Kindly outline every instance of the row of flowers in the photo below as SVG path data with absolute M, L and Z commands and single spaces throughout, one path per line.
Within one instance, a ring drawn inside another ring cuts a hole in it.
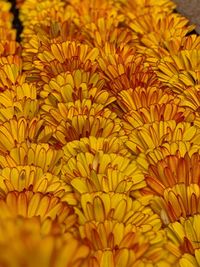
M 168 0 L 93 0 L 18 0 L 17 3 L 23 28 L 20 44 L 16 42 L 16 32 L 12 28 L 12 16 L 10 12 L 10 4 L 1 0 L 0 7 L 0 266 L 11 267 L 34 267 L 38 266 L 51 267 L 196 267 L 200 266 L 200 165 L 200 37 L 192 33 L 194 26 L 190 26 L 187 19 L 174 12 L 175 4 Z

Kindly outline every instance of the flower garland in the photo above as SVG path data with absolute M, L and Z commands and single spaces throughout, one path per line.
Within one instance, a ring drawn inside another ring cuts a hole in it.
M 200 61 L 200 37 L 192 33 L 194 28 L 186 18 L 174 12 L 175 4 L 168 0 L 28 0 L 18 0 L 19 15 L 23 26 L 20 43 L 16 42 L 16 30 L 12 29 L 11 4 L 4 0 L 0 0 L 0 267 L 186 267 L 200 267 L 200 261 Z

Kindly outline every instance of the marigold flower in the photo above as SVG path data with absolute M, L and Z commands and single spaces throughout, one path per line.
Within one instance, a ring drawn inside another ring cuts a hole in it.
M 104 78 L 107 82 L 106 86 L 108 87 L 111 92 L 115 95 L 119 94 L 123 90 L 127 90 L 131 88 L 134 89 L 137 87 L 160 86 L 161 84 L 158 79 L 152 68 L 145 65 L 145 58 L 139 54 L 135 54 L 131 49 L 127 50 L 123 49 L 121 54 L 120 48 L 119 51 L 116 51 L 111 55 L 108 53 L 99 58 L 98 61 L 100 67 L 103 73 Z
M 199 213 L 195 215 L 187 218 L 182 218 L 181 217 L 180 222 L 175 222 L 168 225 L 167 229 L 167 233 L 174 247 L 172 251 L 172 253 L 176 251 L 177 255 L 176 255 L 179 260 L 179 266 L 184 267 L 188 265 L 185 264 L 189 263 L 189 265 L 188 266 L 198 266 L 199 260 L 199 235 L 198 226 L 200 217 Z M 194 265 L 191 265 L 191 263 L 194 263 Z
M 29 26 L 27 24 L 29 23 L 33 25 L 40 21 L 44 23 L 51 20 L 52 19 L 57 15 L 58 16 L 59 11 L 60 11 L 62 15 L 63 11 L 64 2 L 56 0 L 51 1 L 47 0 L 42 0 L 37 1 L 31 0 L 26 0 L 21 6 L 20 18 L 23 22 L 23 23 L 25 27 Z
M 77 100 L 90 99 L 94 103 L 102 104 L 106 106 L 115 101 L 115 98 L 111 96 L 108 91 L 104 89 L 105 82 L 98 73 L 85 72 L 85 71 L 80 69 L 72 72 L 65 72 L 60 74 L 54 78 L 49 81 L 49 83 L 44 85 L 43 89 L 40 94 L 41 97 L 44 98 L 45 103 L 50 104 L 54 104 L 51 99 L 54 98 L 56 102 L 61 103 L 75 102 Z
M 200 147 L 198 144 L 194 144 L 189 141 L 176 141 L 169 144 L 170 143 L 166 143 L 159 147 L 149 151 L 146 155 L 146 157 L 149 163 L 153 165 L 157 165 L 158 162 L 168 157 L 169 156 L 174 156 L 174 155 L 179 158 L 180 157 L 184 158 L 187 152 L 190 158 L 194 153 L 198 152 L 199 155 L 199 151 Z
M 102 9 L 101 12 L 96 11 L 96 14 L 94 8 L 93 11 L 94 16 L 91 16 L 91 22 L 84 25 L 83 31 L 83 35 L 85 38 L 85 42 L 92 46 L 100 48 L 103 48 L 107 43 L 114 44 L 115 47 L 119 47 L 122 43 L 124 47 L 126 44 L 130 44 L 129 45 L 133 43 L 133 35 L 129 28 L 120 27 L 123 26 L 124 16 L 120 14 L 116 10 L 112 8 L 111 10 L 109 9 Z
M 126 249 L 128 254 L 133 256 L 126 260 L 126 264 L 121 266 L 131 266 L 132 263 L 138 266 L 143 262 L 157 262 L 167 256 L 161 248 L 165 238 L 165 233 L 159 230 L 160 221 L 147 207 L 147 209 L 138 202 L 137 201 L 133 203 L 131 198 L 124 198 L 122 195 L 123 202 L 118 203 L 116 194 L 110 198 L 110 206 L 109 203 L 109 196 L 106 194 L 96 195 L 96 196 L 91 204 L 90 195 L 82 195 L 83 212 L 84 214 L 79 213 L 81 224 L 79 228 L 81 236 L 89 246 L 93 252 L 93 258 L 96 258 L 100 264 L 104 264 L 108 261 L 110 266 L 115 266 L 115 261 L 119 264 L 122 260 L 121 252 Z M 126 205 L 126 209 L 132 202 L 134 211 L 130 207 L 130 212 L 121 214 L 121 205 Z M 109 251 L 109 255 L 106 255 L 105 248 Z M 156 249 L 159 242 L 160 248 Z M 116 201 L 116 208 L 113 206 Z M 94 266 L 102 266 L 100 265 L 91 265 Z M 125 200 L 129 201 L 125 204 Z M 120 195 L 117 196 L 121 198 Z M 93 207 L 95 205 L 95 210 Z
M 91 48 L 87 45 L 82 44 L 75 42 L 66 41 L 66 42 L 59 43 L 55 44 L 51 44 L 50 47 L 45 45 L 40 47 L 40 51 L 37 55 L 37 59 L 34 60 L 34 65 L 33 65 L 35 69 L 34 73 L 38 72 L 42 80 L 47 84 L 50 80 L 52 78 L 63 72 L 71 71 L 70 72 L 75 70 L 82 69 L 86 71 L 90 71 L 94 72 L 97 68 L 97 64 L 95 61 L 98 56 L 99 52 L 97 48 Z
M 177 124 L 175 121 L 161 121 L 153 123 L 149 124 L 145 124 L 144 126 L 139 127 L 130 134 L 126 143 L 126 144 L 131 150 L 136 155 L 142 152 L 147 153 L 151 150 L 155 148 L 163 145 L 169 142 L 171 143 L 179 141 L 189 141 L 194 144 L 199 145 L 199 128 L 192 126 L 192 124 L 188 122 L 181 122 Z
M 200 56 L 199 51 L 200 50 L 194 49 L 190 50 L 184 50 L 180 51 L 177 55 L 172 55 L 168 57 L 163 58 L 158 65 L 158 68 L 156 72 L 160 80 L 168 85 L 169 86 L 174 88 L 171 89 L 178 93 L 182 93 L 185 89 L 187 86 L 191 86 L 198 85 L 199 83 L 199 60 Z
M 6 167 L 1 171 L 0 178 L 0 195 L 3 199 L 10 191 L 16 191 L 21 192 L 26 189 L 35 192 L 47 193 L 51 193 L 55 196 L 60 198 L 63 201 L 65 201 L 71 205 L 77 204 L 76 197 L 71 186 L 67 184 L 58 177 L 49 173 L 44 173 L 42 169 L 38 167 L 30 166 L 16 166 L 18 167 L 10 168 Z
M 5 154 L 13 148 L 26 141 L 36 143 L 37 141 L 42 143 L 43 142 L 47 142 L 50 138 L 52 134 L 52 130 L 50 126 L 43 126 L 44 121 L 39 118 L 40 117 L 36 117 L 31 120 L 26 120 L 23 118 L 17 119 L 19 120 L 13 119 L 12 119 L 0 125 L 0 151 Z
M 51 106 L 45 105 L 41 108 L 44 110 L 44 117 L 46 121 L 46 125 L 55 129 L 53 136 L 61 145 L 65 145 L 69 141 L 78 140 L 83 137 L 95 136 L 98 137 L 113 137 L 117 136 L 122 137 L 124 133 L 121 126 L 121 121 L 114 112 L 107 108 L 104 108 L 104 106 L 99 104 L 94 104 L 89 100 L 84 100 L 82 101 L 77 101 L 74 103 L 70 102 L 66 104 L 59 103 L 57 108 L 52 108 Z
M 11 29 L 3 27 L 0 27 L 0 40 L 3 41 L 16 41 L 16 31 L 15 29 Z
M 178 46 L 177 43 L 181 42 L 182 37 L 183 38 L 190 32 L 194 29 L 194 26 L 188 24 L 188 20 L 178 14 L 170 14 L 161 12 L 157 14 L 151 13 L 141 16 L 137 19 L 131 20 L 129 23 L 131 29 L 138 34 L 139 41 L 138 48 L 138 52 L 146 54 L 148 59 L 147 60 L 150 64 L 156 67 L 157 62 L 162 58 L 167 56 L 171 56 L 175 47 L 176 50 Z
M 9 40 L 11 41 L 5 40 L 1 40 L 1 37 L 0 40 L 0 56 L 2 57 L 6 57 L 10 55 L 20 54 L 18 53 L 20 53 L 20 49 L 21 49 L 18 43 L 15 41 Z
M 182 157 L 175 155 L 169 155 L 163 159 L 157 162 L 156 165 L 150 165 L 147 173 L 145 177 L 148 187 L 152 190 L 157 194 L 162 196 L 166 188 L 175 186 L 177 184 L 183 184 L 188 187 L 191 184 L 196 184 L 200 185 L 200 166 L 199 164 L 200 160 L 200 156 L 198 152 L 197 152 L 189 156 L 188 152 Z M 193 166 L 196 166 L 194 170 Z
M 0 121 L 5 122 L 11 119 L 18 118 L 16 119 L 21 118 L 32 119 L 39 114 L 39 102 L 37 98 L 37 91 L 35 86 L 31 84 L 23 83 L 22 85 L 18 85 L 14 86 L 15 87 L 10 90 L 6 90 L 1 93 L 0 94 Z
M 200 163 L 199 60 L 200 38 L 191 32 L 195 27 L 188 25 L 187 19 L 173 12 L 175 5 L 171 0 L 69 0 L 17 0 L 21 22 L 23 26 L 20 43 L 16 42 L 16 31 L 11 28 L 13 16 L 10 12 L 11 5 L 4 0 L 0 0 L 0 266 L 27 267 L 41 266 L 48 267 L 198 267 L 200 263 L 200 240 L 198 228 L 200 215 Z
M 15 86 L 20 85 L 25 81 L 25 75 L 21 75 L 22 67 L 21 63 L 21 59 L 17 56 L 15 55 L 13 56 L 11 55 L 7 57 L 0 57 L 0 92 L 4 91 L 7 89 L 14 89 Z
M 0 8 L 1 12 L 9 12 L 11 7 L 11 3 L 3 0 L 1 1 L 0 2 Z
M 22 142 L 20 145 L 8 151 L 6 155 L 2 156 L 0 156 L 0 166 L 3 168 L 7 167 L 26 166 L 30 166 L 40 167 L 43 171 L 44 172 L 48 172 L 54 174 L 52 175 L 57 175 L 60 173 L 62 166 L 62 162 L 63 152 L 60 150 L 56 150 L 48 144 L 41 143 L 41 144 L 30 143 Z
M 155 86 L 148 86 L 148 85 L 145 87 L 139 86 L 133 89 L 123 90 L 119 92 L 118 97 L 120 105 L 124 111 L 124 112 L 128 112 L 134 110 L 138 110 L 142 108 L 148 108 L 152 105 L 158 105 L 172 103 L 177 103 L 181 101 L 177 99 L 176 99 L 170 91 L 165 88 L 158 88 Z M 154 76 L 153 74 L 152 79 L 156 79 L 155 74 Z
M 145 124 L 154 123 L 152 122 L 167 121 L 173 120 L 178 123 L 182 121 L 188 121 L 192 122 L 195 117 L 195 115 L 189 110 L 183 108 L 176 104 L 172 103 L 166 103 L 168 104 L 163 104 L 157 105 L 159 104 L 151 105 L 150 107 L 146 108 L 141 108 L 136 111 L 133 110 L 123 116 L 123 127 L 125 131 L 128 135 L 132 130 Z
M 2 11 L 1 9 L 0 16 L 0 27 L 5 27 L 3 28 L 11 29 L 12 27 L 13 14 L 7 11 Z
M 132 156 L 130 152 L 125 146 L 122 140 L 116 137 L 110 138 L 111 137 L 106 138 L 100 137 L 99 138 L 92 136 L 87 137 L 89 138 L 82 138 L 79 140 L 75 140 L 66 144 L 63 148 L 62 148 L 64 152 L 64 160 L 66 161 L 70 159 L 71 157 L 75 157 L 81 152 L 85 153 L 88 152 L 95 154 L 101 151 L 106 154 L 114 153 L 120 156 L 122 156 L 128 158 L 132 158 Z
M 155 11 L 160 12 L 161 10 L 164 11 L 172 12 L 172 10 L 176 7 L 175 3 L 169 0 L 162 0 L 158 2 L 159 1 L 153 0 L 141 0 L 143 1 L 137 0 L 133 0 L 135 1 L 128 0 L 124 4 L 122 0 L 123 6 L 127 7 L 125 8 L 126 12 L 128 8 L 129 14 L 136 14 L 140 13 L 141 14 L 145 14 L 146 12 Z M 123 9 L 122 10 L 123 12 Z
M 177 184 L 171 188 L 164 189 L 163 196 L 155 197 L 152 201 L 152 207 L 154 211 L 160 215 L 162 220 L 164 224 L 168 224 L 169 222 L 173 222 L 177 221 L 182 217 L 186 218 L 195 214 L 198 214 L 200 211 L 200 192 L 199 185 L 195 184 L 191 184 L 188 186 L 182 183 L 178 184 Z
M 137 189 L 145 186 L 144 180 L 144 176 L 138 168 L 136 162 L 124 157 L 118 155 L 113 153 L 105 154 L 99 151 L 94 154 L 89 152 L 83 153 L 79 153 L 76 157 L 72 157 L 64 163 L 62 170 L 62 179 L 69 183 L 70 182 L 76 189 L 79 193 L 83 193 L 89 190 L 90 192 L 101 191 L 113 191 L 122 192 L 123 190 L 128 191 L 137 190 Z
M 78 267 L 82 266 L 87 267 L 84 263 L 89 253 L 89 248 L 85 245 L 81 243 L 79 239 L 74 238 L 69 232 L 62 237 L 62 227 L 59 226 L 57 222 L 47 219 L 43 222 L 40 221 L 38 217 L 26 218 L 19 217 L 15 218 L 4 220 L 0 219 L 0 236 L 1 234 L 0 245 L 1 252 L 0 255 L 0 265 L 5 266 L 22 266 L 24 263 L 28 266 L 40 266 L 49 267 L 49 263 L 54 267 Z
M 181 105 L 186 108 L 188 108 L 198 113 L 199 112 L 200 100 L 200 92 L 198 87 L 196 86 L 192 86 L 194 87 L 189 87 L 185 90 L 184 90 L 183 94 L 180 95 L 181 101 Z
M 76 213 L 79 217 L 79 221 L 81 225 L 89 221 L 102 222 L 106 220 L 113 220 L 118 222 L 122 222 L 126 225 L 133 224 L 142 232 L 157 230 L 161 227 L 161 223 L 157 215 L 147 206 L 144 205 L 150 201 L 147 197 L 143 199 L 142 197 L 140 201 L 137 200 L 133 201 L 129 196 L 123 193 L 115 193 L 111 192 L 107 193 L 100 192 L 91 194 L 87 193 L 81 196 L 81 210 L 75 208 Z M 145 204 L 142 204 L 143 201 Z
M 75 214 L 73 210 L 66 202 L 62 202 L 59 198 L 50 193 L 45 193 L 35 192 L 25 189 L 21 192 L 15 191 L 8 192 L 5 199 L 0 198 L 0 205 L 2 211 L 0 215 L 1 218 L 11 218 L 19 216 L 19 215 L 26 218 L 30 218 L 35 216 L 39 216 L 42 222 L 49 217 L 53 220 L 57 219 L 59 223 L 64 223 L 66 229 L 69 229 L 76 224 L 77 219 Z

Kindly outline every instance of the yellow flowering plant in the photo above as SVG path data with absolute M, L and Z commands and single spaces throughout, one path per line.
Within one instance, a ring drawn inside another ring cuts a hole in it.
M 18 42 L 19 33 L 12 25 L 14 19 L 11 9 L 11 3 L 5 0 L 0 0 L 0 267 L 200 267 L 200 236 L 199 232 L 200 218 L 200 37 L 193 32 L 195 26 L 190 24 L 186 18 L 174 12 L 176 5 L 170 0 L 18 0 L 15 2 L 23 28 Z

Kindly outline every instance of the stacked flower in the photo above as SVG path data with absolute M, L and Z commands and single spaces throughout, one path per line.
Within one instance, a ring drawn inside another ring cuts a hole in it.
M 21 52 L 18 45 L 15 41 L 15 31 L 11 30 L 12 17 L 8 11 L 11 5 L 1 2 L 3 12 L 1 14 L 3 18 L 8 20 L 2 28 L 2 36 L 7 40 L 1 39 L 2 48 L 0 62 L 0 78 L 1 90 L 0 97 L 1 101 L 0 116 L 0 164 L 1 168 L 0 177 L 0 211 L 0 230 L 1 234 L 0 243 L 0 266 L 50 266 L 52 263 L 55 266 L 74 266 L 81 263 L 89 253 L 89 249 L 76 238 L 77 232 L 77 224 L 78 218 L 72 207 L 76 202 L 71 186 L 62 181 L 59 176 L 62 166 L 62 162 L 63 152 L 54 148 L 48 141 L 50 137 L 49 128 L 43 125 L 44 121 L 40 113 L 41 105 L 36 84 L 26 82 L 26 73 L 22 71 L 22 63 Z
M 200 41 L 198 36 L 189 34 L 195 28 L 188 25 L 188 20 L 173 12 L 175 5 L 170 0 L 106 0 L 102 1 L 80 0 L 19 0 L 17 2 L 23 27 L 21 45 L 15 42 L 15 31 L 11 30 L 12 17 L 9 11 L 10 5 L 4 1 L 0 1 L 0 79 L 0 249 L 0 266 L 25 267 L 171 267 L 200 266 L 200 237 L 198 231 L 200 216 L 200 117 L 199 109 L 200 101 L 199 83 Z

